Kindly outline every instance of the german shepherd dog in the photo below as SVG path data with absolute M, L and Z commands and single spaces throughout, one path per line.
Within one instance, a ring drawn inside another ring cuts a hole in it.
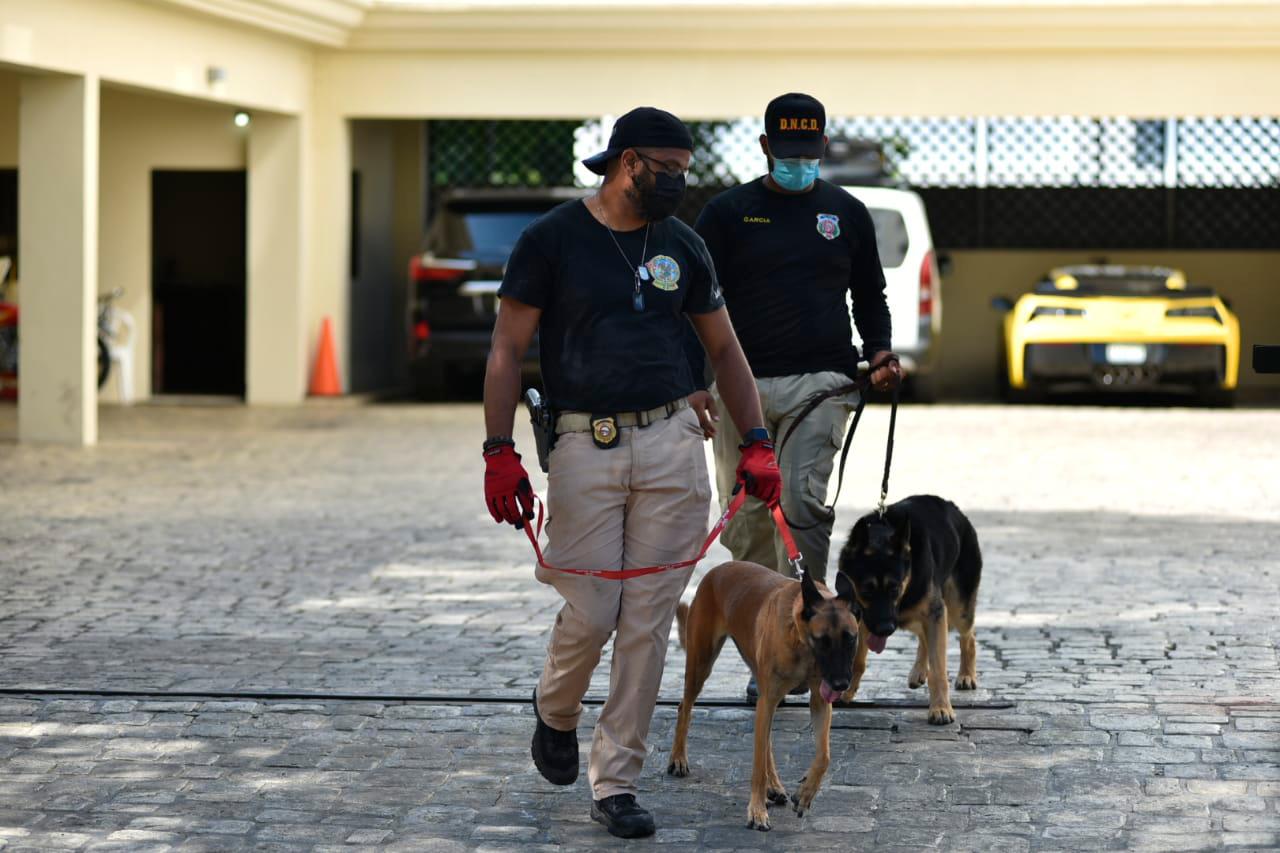
M 835 597 L 806 574 L 798 581 L 751 562 L 729 562 L 713 568 L 701 581 L 691 607 L 681 603 L 677 612 L 680 642 L 686 649 L 686 674 L 668 773 L 678 777 L 688 776 L 687 737 L 694 704 L 727 637 L 731 636 L 758 681 L 759 695 L 755 711 L 753 768 L 747 827 L 765 831 L 771 829 L 766 804 L 785 805 L 788 794 L 778 776 L 771 745 L 771 727 L 775 709 L 788 691 L 803 684 L 810 687 L 810 711 L 817 749 L 814 759 L 791 802 L 798 817 L 811 807 L 829 764 L 830 705 L 849 687 L 859 627 L 853 612 L 853 587 L 847 578 L 838 575 Z
M 860 640 L 854 662 L 852 684 L 841 699 L 851 701 L 865 672 L 867 651 L 882 652 L 888 638 L 900 626 L 912 631 L 918 638 L 916 659 L 907 682 L 913 690 L 927 681 L 930 695 L 928 722 L 939 725 L 954 722 L 955 713 L 950 701 L 946 655 L 946 636 L 949 625 L 960 634 L 961 661 L 955 684 L 957 691 L 977 688 L 974 617 L 982 560 L 976 532 L 967 517 L 951 502 L 935 496 L 917 495 L 890 505 L 882 518 L 875 512 L 858 519 L 839 558 L 839 572 L 851 579 L 861 614 Z

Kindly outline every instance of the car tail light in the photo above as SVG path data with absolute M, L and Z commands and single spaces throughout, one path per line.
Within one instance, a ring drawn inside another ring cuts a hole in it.
M 1086 313 L 1084 309 L 1055 306 L 1038 306 L 1033 309 L 1030 319 L 1034 319 L 1040 317 L 1083 317 Z
M 1211 319 L 1221 324 L 1222 320 L 1214 306 L 1195 306 L 1170 309 L 1166 311 L 1166 317 L 1182 317 L 1205 318 Z
M 425 321 L 418 321 L 414 327 L 414 333 L 415 339 L 419 342 L 425 342 L 430 336 L 431 332 L 429 324 Z
M 922 261 L 919 273 L 919 316 L 921 320 L 931 317 L 933 312 L 935 279 L 934 270 L 934 251 L 928 250 Z
M 437 258 L 430 255 L 419 255 L 411 258 L 409 270 L 411 279 L 420 282 L 455 282 L 461 280 L 467 273 L 476 269 L 477 265 L 475 261 L 462 259 Z

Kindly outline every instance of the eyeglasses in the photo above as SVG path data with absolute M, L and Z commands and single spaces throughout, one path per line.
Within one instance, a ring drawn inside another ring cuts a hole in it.
M 636 155 L 646 162 L 646 169 L 649 161 L 657 164 L 661 172 L 673 178 L 687 177 L 689 171 L 689 167 L 683 167 L 676 163 L 672 162 L 665 162 L 649 156 L 635 150 Z

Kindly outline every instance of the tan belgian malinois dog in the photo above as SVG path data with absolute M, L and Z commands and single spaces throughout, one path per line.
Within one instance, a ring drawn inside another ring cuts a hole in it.
M 810 708 L 817 754 L 792 800 L 796 815 L 803 815 L 813 802 L 829 764 L 829 735 L 833 702 L 850 686 L 859 625 L 853 613 L 854 589 L 847 578 L 837 574 L 835 597 L 805 574 L 799 582 L 754 563 L 732 562 L 715 567 L 700 582 L 692 606 L 680 605 L 677 614 L 680 643 L 687 649 L 685 681 L 668 773 L 679 777 L 688 776 L 687 737 L 694 704 L 727 637 L 732 638 L 757 679 L 759 691 L 754 724 L 754 758 L 747 827 L 765 831 L 771 829 L 766 804 L 786 804 L 788 795 L 778 776 L 771 745 L 771 726 L 776 707 L 790 689 L 807 684 L 810 690 Z

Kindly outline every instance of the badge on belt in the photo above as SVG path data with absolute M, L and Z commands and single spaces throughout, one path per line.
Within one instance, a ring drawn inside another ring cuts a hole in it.
M 620 433 L 615 416 L 609 416 L 593 416 L 590 422 L 593 440 L 597 447 L 604 449 L 611 449 L 619 443 Z

